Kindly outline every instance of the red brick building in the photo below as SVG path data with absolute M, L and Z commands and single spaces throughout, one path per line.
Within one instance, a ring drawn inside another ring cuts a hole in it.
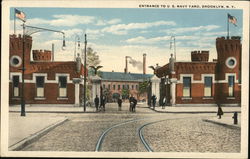
M 129 91 L 129 96 L 126 98 L 127 97 L 123 97 L 123 99 L 126 99 L 130 96 L 133 95 L 137 100 L 142 101 L 146 101 L 147 99 L 147 92 L 141 93 L 140 95 L 139 90 L 139 84 L 145 81 L 149 81 L 152 76 L 151 74 L 128 73 L 124 72 L 100 72 L 101 82 L 102 90 L 108 90 L 110 93 L 109 101 L 111 101 L 115 100 L 117 96 L 122 96 L 122 90 L 126 90 L 125 89 Z
M 221 37 L 216 39 L 217 59 L 216 61 L 214 58 L 213 62 L 208 62 L 209 56 L 209 51 L 195 51 L 191 52 L 191 62 L 175 62 L 175 60 L 172 56 L 169 63 L 155 70 L 155 74 L 161 79 L 160 88 L 160 105 L 164 97 L 166 97 L 168 103 L 172 105 L 187 104 L 187 105 L 202 104 L 218 104 L 216 103 L 231 105 L 239 105 L 241 102 L 241 86 L 240 82 L 241 58 L 241 42 L 240 37 L 233 37 L 229 38 Z
M 9 76 L 9 101 L 10 105 L 17 104 L 21 104 L 22 74 L 22 63 L 24 62 L 25 68 L 24 80 L 25 90 L 24 95 L 25 103 L 31 105 L 40 104 L 46 104 L 53 105 L 51 104 L 62 105 L 79 105 L 80 101 L 81 79 L 84 73 L 83 66 L 81 63 L 73 61 L 61 62 L 56 62 L 51 60 L 52 55 L 51 51 L 45 50 L 32 50 L 33 60 L 31 60 L 32 37 L 26 35 L 25 42 L 25 62 L 22 57 L 23 49 L 23 36 L 10 35 L 10 39 L 9 44 L 10 44 L 9 53 L 10 64 L 9 69 L 10 69 Z

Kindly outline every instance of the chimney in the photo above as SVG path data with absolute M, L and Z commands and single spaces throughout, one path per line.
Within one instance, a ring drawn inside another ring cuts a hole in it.
M 54 61 L 54 43 L 52 43 L 52 61 Z
M 125 56 L 125 67 L 124 71 L 126 74 L 128 70 L 127 61 L 128 56 Z
M 146 54 L 144 52 L 143 57 L 143 74 L 146 74 Z

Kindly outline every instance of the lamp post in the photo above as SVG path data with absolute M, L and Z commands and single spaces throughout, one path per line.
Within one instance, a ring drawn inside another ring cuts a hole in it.
M 174 57 L 176 62 L 176 47 L 175 40 L 175 36 L 171 36 L 170 41 L 170 50 L 172 47 L 172 41 L 173 39 L 174 47 Z
M 76 42 L 78 47 L 77 49 L 79 52 L 80 46 L 80 39 L 79 35 L 76 34 L 75 37 L 75 44 L 74 57 L 74 62 L 76 59 L 76 54 L 77 56 L 76 51 Z
M 25 68 L 26 70 L 25 65 L 25 48 L 26 36 L 29 36 L 35 33 L 43 31 L 48 31 L 62 33 L 63 35 L 63 41 L 62 50 L 64 50 L 66 46 L 65 43 L 65 36 L 64 32 L 50 29 L 43 28 L 37 27 L 26 25 L 25 24 L 25 20 L 22 26 L 23 28 L 23 44 L 22 42 L 23 51 L 22 49 L 23 54 L 21 55 L 23 55 L 22 59 L 23 57 L 22 70 L 21 68 L 22 72 L 22 85 L 21 102 L 21 116 L 25 116 L 26 115 L 25 112 L 25 100 L 24 95 L 25 89 L 24 84 L 25 86 L 24 82 Z M 27 31 L 26 29 L 27 27 Z
M 85 42 L 84 57 L 84 112 L 86 112 L 86 77 L 87 75 L 86 72 L 87 74 L 86 69 L 86 63 L 87 65 L 86 60 L 86 54 L 87 40 L 87 36 L 85 33 Z

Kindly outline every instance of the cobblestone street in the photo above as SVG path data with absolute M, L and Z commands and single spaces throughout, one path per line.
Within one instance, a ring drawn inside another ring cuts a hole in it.
M 237 129 L 229 128 L 219 125 L 202 121 L 202 118 L 217 116 L 214 114 L 209 114 L 205 113 L 199 114 L 185 114 L 163 113 L 158 113 L 151 110 L 142 105 L 138 106 L 136 113 L 132 113 L 128 111 L 128 105 L 123 105 L 122 111 L 117 111 L 117 104 L 108 104 L 105 112 L 91 113 L 85 113 L 67 114 L 69 120 L 49 132 L 36 141 L 22 149 L 22 151 L 88 151 L 95 151 L 97 143 L 103 132 L 115 125 L 121 123 L 121 124 L 109 130 L 105 135 L 102 141 L 99 151 L 120 152 L 147 152 L 139 137 L 138 129 L 143 125 L 152 122 L 156 122 L 148 125 L 143 128 L 143 136 L 150 147 L 156 152 L 240 152 L 240 128 Z M 125 121 L 130 121 L 126 123 L 124 123 Z

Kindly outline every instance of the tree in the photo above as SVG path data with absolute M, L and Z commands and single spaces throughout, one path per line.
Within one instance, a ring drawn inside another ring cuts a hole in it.
M 103 95 L 106 96 L 108 103 L 110 101 L 111 97 L 111 91 L 107 88 L 106 87 L 103 91 Z
M 93 66 L 95 67 L 100 64 L 101 60 L 100 62 L 99 55 L 97 55 L 97 51 L 96 53 L 91 47 L 88 47 L 86 52 L 87 54 L 87 60 L 86 58 L 87 62 L 87 66 L 90 67 L 88 66 Z M 94 74 L 95 70 L 93 68 L 89 68 L 89 72 L 92 76 Z
M 121 91 L 122 95 L 123 100 L 124 99 L 128 99 L 129 97 L 129 92 L 130 94 L 129 89 L 125 88 L 127 89 L 122 89 L 122 93 Z
M 142 81 L 144 82 L 140 82 L 139 85 L 139 94 L 143 94 L 143 93 L 147 92 L 148 87 L 150 83 L 149 81 Z

